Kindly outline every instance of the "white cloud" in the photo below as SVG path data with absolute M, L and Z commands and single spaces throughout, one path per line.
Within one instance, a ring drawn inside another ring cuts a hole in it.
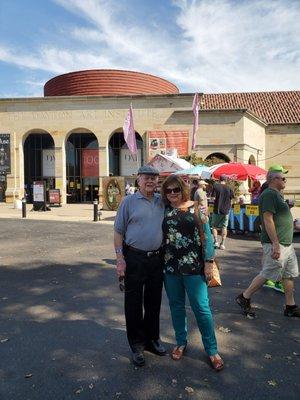
M 127 0 L 55 0 L 55 3 L 81 18 L 82 22 L 79 26 L 75 26 L 69 31 L 70 47 L 64 47 L 58 43 L 41 46 L 34 54 L 18 52 L 3 46 L 0 50 L 0 60 L 25 68 L 45 70 L 55 74 L 90 68 L 108 68 L 131 69 L 156 74 L 170 80 L 179 86 L 182 91 L 200 91 L 209 92 L 275 90 L 287 90 L 299 88 L 300 78 L 299 72 L 300 56 L 299 49 L 300 27 L 300 3 L 296 0 L 254 0 L 250 1 L 218 0 L 177 0 L 173 2 L 177 15 L 174 25 L 177 29 L 177 35 L 165 25 L 153 31 L 153 23 L 147 25 L 147 15 L 137 24 L 126 12 Z
M 103 36 L 99 31 L 95 29 L 79 28 L 75 28 L 71 33 L 74 38 L 84 42 L 92 43 L 95 42 L 102 42 L 104 41 L 104 37 Z

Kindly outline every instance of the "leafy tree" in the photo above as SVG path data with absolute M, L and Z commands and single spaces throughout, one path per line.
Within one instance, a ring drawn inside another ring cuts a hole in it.
M 190 153 L 192 154 L 182 157 L 184 159 L 193 165 L 198 165 L 200 164 L 210 166 L 220 163 L 223 163 L 227 161 L 222 158 L 221 158 L 214 156 L 214 155 L 204 160 L 203 159 L 203 158 L 199 156 L 195 153 Z

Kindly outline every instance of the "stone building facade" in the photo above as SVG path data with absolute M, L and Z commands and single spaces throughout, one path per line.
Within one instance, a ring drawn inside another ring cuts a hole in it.
M 72 201 L 77 202 L 91 201 L 102 193 L 101 177 L 135 174 L 138 165 L 147 163 L 156 152 L 178 151 L 180 156 L 190 153 L 193 121 L 192 104 L 194 94 L 180 93 L 175 85 L 160 78 L 128 71 L 117 71 L 98 70 L 67 74 L 50 80 L 45 86 L 45 96 L 41 98 L 26 98 L 0 99 L 0 140 L 8 135 L 10 139 L 9 170 L 0 169 L 1 180 L 6 202 L 11 202 L 30 192 L 33 180 L 46 180 L 49 187 L 61 189 L 62 202 Z M 216 154 L 226 161 L 252 162 L 264 168 L 274 164 L 282 164 L 289 169 L 287 191 L 294 194 L 300 193 L 300 92 L 210 94 L 200 94 L 199 128 L 197 132 L 195 152 L 204 159 Z M 130 103 L 134 111 L 134 123 L 139 150 L 138 159 L 132 160 L 122 137 L 122 128 Z

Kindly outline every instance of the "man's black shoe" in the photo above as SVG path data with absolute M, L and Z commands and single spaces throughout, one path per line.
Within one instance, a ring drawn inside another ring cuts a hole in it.
M 141 367 L 145 365 L 145 360 L 144 355 L 142 350 L 141 350 L 136 349 L 132 350 L 132 360 L 133 364 L 139 367 Z
M 152 340 L 146 343 L 145 350 L 157 355 L 162 356 L 166 355 L 166 349 L 161 345 L 159 341 Z
M 250 299 L 246 299 L 243 295 L 243 293 L 242 293 L 236 297 L 236 301 L 243 311 L 243 314 L 249 318 L 249 319 L 253 319 L 256 317 L 255 313 L 251 307 L 251 304 Z
M 288 317 L 300 317 L 300 306 L 299 308 L 296 304 L 295 306 L 291 307 L 286 306 L 284 311 L 284 315 Z

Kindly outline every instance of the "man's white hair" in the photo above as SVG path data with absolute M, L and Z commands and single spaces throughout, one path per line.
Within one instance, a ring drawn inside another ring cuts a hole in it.
M 267 174 L 267 176 L 266 178 L 268 185 L 274 178 L 279 177 L 282 175 L 279 172 L 273 171 L 269 171 Z

